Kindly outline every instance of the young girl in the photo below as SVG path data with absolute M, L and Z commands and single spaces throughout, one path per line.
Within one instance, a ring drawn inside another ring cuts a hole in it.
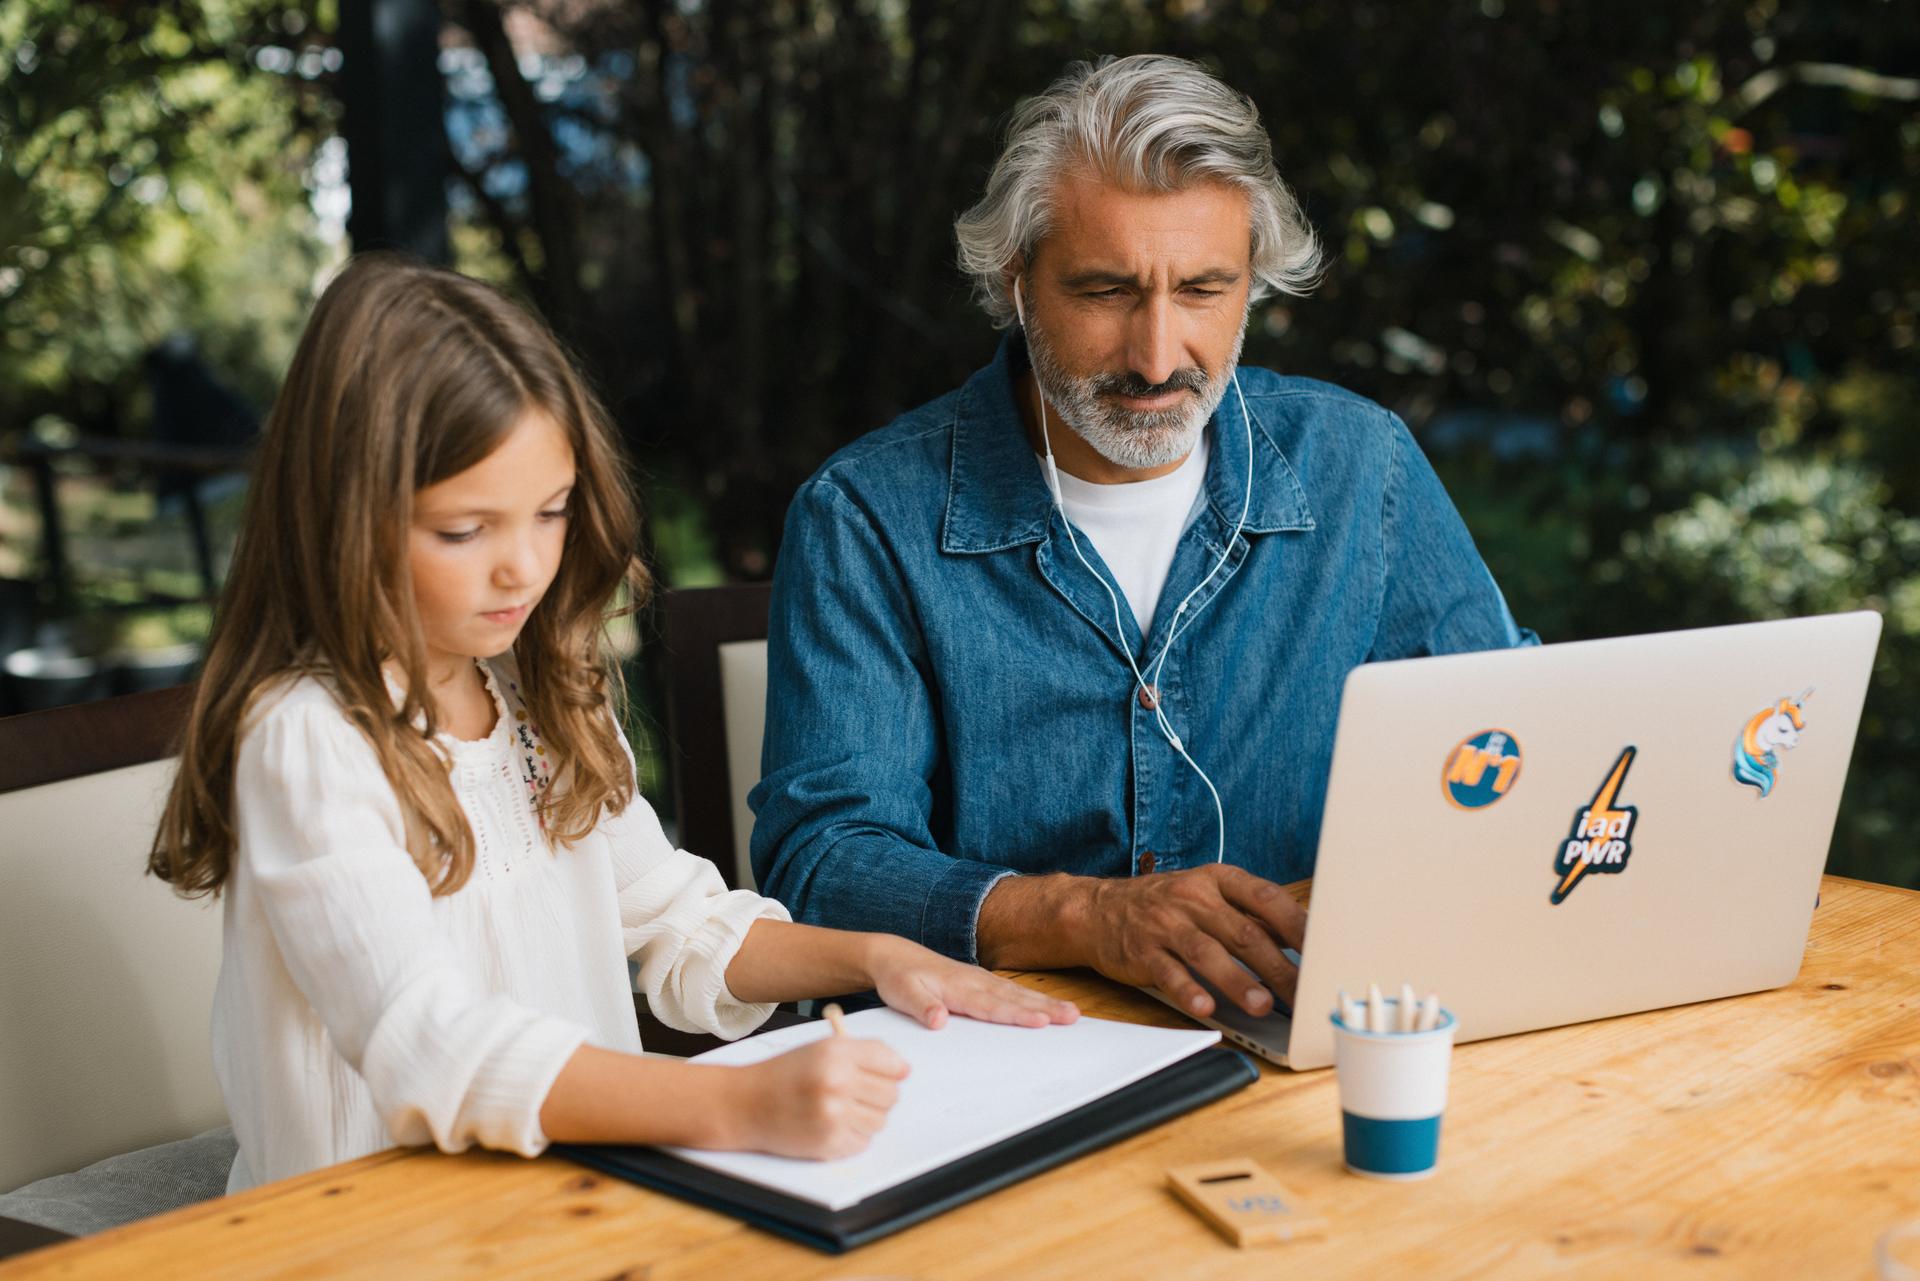
M 859 1150 L 882 1125 L 906 1067 L 884 1044 L 834 1036 L 751 1067 L 718 1068 L 641 1055 L 624 958 L 635 957 L 648 1005 L 671 1026 L 741 1037 L 783 1000 L 874 988 L 888 1004 L 936 1028 L 952 1013 L 1033 1026 L 1072 1020 L 1075 1009 L 897 938 L 795 926 L 777 902 L 725 888 L 712 864 L 672 847 L 636 786 L 632 759 L 613 714 L 617 671 L 602 654 L 603 628 L 617 587 L 642 600 L 648 583 L 633 556 L 638 524 L 612 431 L 549 333 L 489 288 L 449 272 L 373 256 L 350 264 L 317 304 L 264 433 L 245 516 L 150 869 L 188 896 L 225 891 L 224 954 L 213 1019 L 215 1064 L 239 1144 L 230 1191 L 400 1144 L 481 1145 L 535 1155 L 551 1140 L 671 1143 L 829 1158 Z

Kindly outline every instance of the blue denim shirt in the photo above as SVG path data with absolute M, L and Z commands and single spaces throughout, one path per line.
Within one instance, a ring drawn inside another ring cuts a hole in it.
M 840 450 L 799 490 L 788 515 L 773 591 L 763 778 L 753 792 L 752 862 L 762 889 L 811 924 L 897 933 L 961 960 L 976 960 L 975 920 L 992 883 L 1011 872 L 1119 876 L 1196 866 L 1216 857 L 1216 809 L 1206 787 L 1163 736 L 1138 695 L 1123 653 L 1157 658 L 1176 611 L 1161 607 L 1144 642 L 1122 596 L 1118 632 L 1109 595 L 1074 554 L 1015 406 L 1013 377 L 1025 371 L 1024 351 L 1015 337 L 961 387 Z M 1281 883 L 1312 874 L 1342 681 L 1358 663 L 1526 643 L 1441 484 L 1401 420 L 1376 404 L 1325 383 L 1244 367 L 1239 374 L 1252 424 L 1252 499 L 1241 533 L 1232 535 L 1245 493 L 1249 446 L 1239 400 L 1230 389 L 1213 418 L 1202 508 L 1180 540 L 1160 600 L 1178 601 L 1204 579 L 1232 536 L 1225 566 L 1194 599 L 1157 683 L 1171 725 L 1222 795 L 1227 860 Z M 1102 575 L 1111 576 L 1084 535 L 1080 547 Z

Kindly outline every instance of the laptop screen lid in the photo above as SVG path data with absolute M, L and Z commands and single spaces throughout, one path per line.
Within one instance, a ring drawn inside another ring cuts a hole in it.
M 1337 731 L 1287 1061 L 1298 1069 L 1332 1062 L 1329 1012 L 1340 989 L 1361 994 L 1370 982 L 1436 992 L 1459 1019 L 1459 1040 L 1478 1039 L 1781 986 L 1798 973 L 1881 626 L 1877 613 L 1858 613 L 1364 665 L 1348 674 Z

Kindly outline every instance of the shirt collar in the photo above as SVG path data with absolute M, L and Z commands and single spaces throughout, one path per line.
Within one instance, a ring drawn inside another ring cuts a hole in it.
M 1011 330 L 1001 341 L 992 362 L 967 379 L 955 401 L 948 499 L 942 533 L 942 550 L 949 553 L 985 553 L 1046 539 L 1053 510 L 1052 498 L 1029 443 L 1014 395 L 1014 378 L 1026 370 L 1024 340 Z M 1252 428 L 1252 496 L 1243 527 L 1245 534 L 1314 529 L 1314 522 L 1297 475 L 1249 400 Z M 1209 505 L 1229 528 L 1242 510 L 1248 473 L 1247 432 L 1241 420 L 1241 400 L 1231 387 L 1207 428 L 1214 431 L 1204 487 Z

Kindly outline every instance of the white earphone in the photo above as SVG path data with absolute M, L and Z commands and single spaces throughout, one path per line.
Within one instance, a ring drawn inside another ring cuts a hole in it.
M 1190 620 L 1186 613 L 1189 604 L 1225 566 L 1250 510 L 1252 479 L 1253 440 L 1251 418 L 1235 370 L 1231 376 L 1247 435 L 1247 476 L 1242 508 L 1233 530 L 1211 570 L 1177 605 L 1173 623 L 1157 657 L 1146 666 L 1154 676 L 1151 684 L 1129 651 L 1121 647 L 1144 703 L 1150 706 L 1162 735 L 1207 787 L 1215 805 L 1217 821 L 1216 862 L 1224 862 L 1224 810 L 1218 791 L 1204 770 L 1194 761 L 1165 715 L 1157 690 L 1157 682 L 1173 643 Z M 1080 548 L 1072 522 L 1066 514 L 1058 473 L 1050 443 L 1044 389 L 1040 388 L 1036 387 L 1044 454 L 1044 468 L 1047 481 L 1076 557 L 1107 593 L 1113 609 L 1116 638 L 1125 634 L 1115 587 L 1091 565 Z M 1013 295 L 1016 314 L 1023 331 L 1028 327 L 1023 304 L 1022 276 L 1013 277 Z

